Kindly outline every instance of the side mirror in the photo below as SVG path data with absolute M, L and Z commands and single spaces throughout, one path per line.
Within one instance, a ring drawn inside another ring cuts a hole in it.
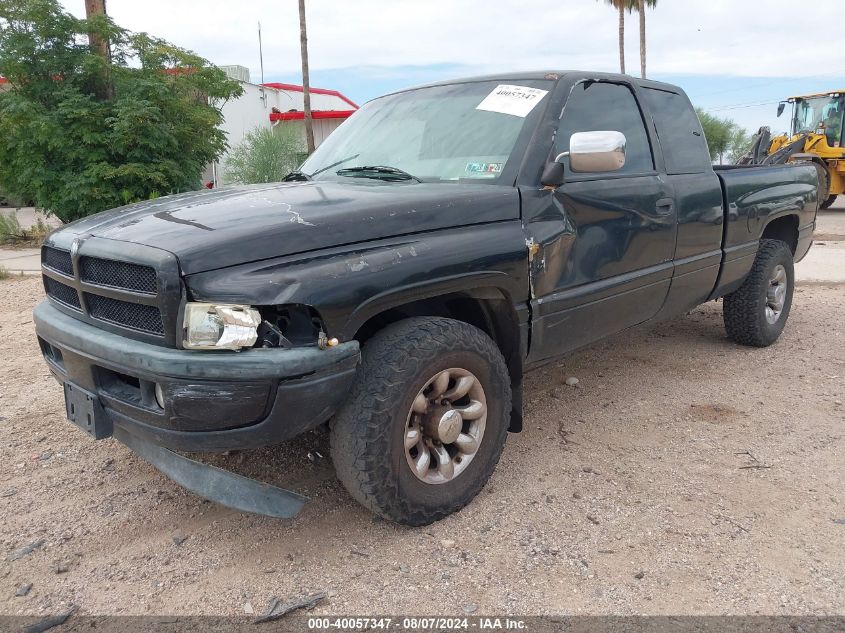
M 626 138 L 623 133 L 615 131 L 593 131 L 576 133 L 571 136 L 568 155 L 570 159 L 570 167 L 573 172 L 586 172 L 591 173 L 616 171 L 624 167 L 626 160 Z M 559 161 L 565 154 L 558 157 Z
M 564 183 L 564 167 L 562 163 L 556 161 L 547 163 L 540 180 L 541 184 L 545 187 L 554 189 L 560 186 Z
M 777 117 L 780 117 L 783 113 L 785 109 L 786 103 L 781 101 L 778 105 L 777 113 Z

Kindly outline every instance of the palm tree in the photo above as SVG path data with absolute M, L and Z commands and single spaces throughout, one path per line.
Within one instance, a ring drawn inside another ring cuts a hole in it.
M 636 0 L 636 8 L 639 14 L 640 44 L 641 78 L 646 79 L 646 24 L 645 9 L 646 7 L 653 8 L 657 5 L 657 0 Z
M 625 75 L 625 53 L 624 49 L 625 33 L 625 18 L 624 13 L 626 9 L 630 10 L 632 1 L 635 2 L 638 0 L 605 0 L 605 3 L 612 6 L 618 10 L 619 30 L 619 44 L 620 66 L 620 72 Z
M 299 10 L 300 34 L 301 53 L 303 84 L 304 116 L 304 122 L 306 137 L 307 150 L 310 155 L 315 148 L 310 96 L 310 83 L 308 57 L 305 8 L 305 4 L 304 0 L 298 0 Z

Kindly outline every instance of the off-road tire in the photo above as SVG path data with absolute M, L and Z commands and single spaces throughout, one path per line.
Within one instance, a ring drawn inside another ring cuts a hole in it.
M 821 210 L 825 210 L 829 208 L 833 205 L 836 200 L 838 196 L 836 195 L 831 195 L 819 205 Z
M 740 288 L 724 297 L 723 306 L 723 318 L 728 337 L 735 342 L 746 346 L 763 347 L 769 346 L 777 340 L 784 328 L 791 308 L 794 286 L 793 253 L 784 241 L 770 239 L 762 239 L 750 273 Z M 787 283 L 786 299 L 778 320 L 772 324 L 766 318 L 767 293 L 773 272 L 778 265 L 782 265 L 786 271 Z
M 347 401 L 331 422 L 331 455 L 338 478 L 355 499 L 381 517 L 410 526 L 428 525 L 464 507 L 478 494 L 493 472 L 504 447 L 511 408 L 511 386 L 506 364 L 495 342 L 480 329 L 459 321 L 437 317 L 414 317 L 393 324 L 379 332 L 363 346 L 361 366 Z M 434 485 L 422 481 L 414 475 L 406 460 L 404 444 L 405 427 L 414 398 L 433 374 L 452 367 L 465 368 L 473 373 L 481 383 L 487 398 L 487 418 L 485 431 L 477 453 L 462 473 L 449 482 Z

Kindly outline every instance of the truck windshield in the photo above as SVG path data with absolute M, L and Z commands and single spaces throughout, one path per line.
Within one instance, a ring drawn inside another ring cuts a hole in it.
M 845 111 L 845 96 L 821 96 L 796 100 L 793 128 L 793 134 L 805 132 L 816 132 L 823 128 L 827 137 L 829 146 L 840 147 L 842 143 L 843 109 Z
M 540 80 L 513 80 L 519 86 L 501 85 L 496 80 L 430 87 L 385 96 L 367 103 L 328 137 L 304 163 L 299 171 L 316 179 L 346 180 L 353 178 L 376 178 L 382 180 L 420 180 L 428 182 L 456 182 L 464 180 L 497 182 L 513 152 L 518 138 L 533 113 L 540 112 L 553 82 Z

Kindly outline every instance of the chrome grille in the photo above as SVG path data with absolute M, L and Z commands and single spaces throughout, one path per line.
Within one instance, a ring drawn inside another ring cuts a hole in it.
M 156 295 L 156 271 L 151 267 L 132 263 L 87 256 L 82 256 L 79 263 L 81 280 L 88 283 L 149 294 Z
M 164 328 L 161 312 L 158 307 L 128 302 L 90 293 L 85 293 L 85 301 L 90 315 L 94 318 L 132 329 L 157 335 L 164 335 Z
M 47 246 L 42 247 L 42 264 L 52 269 L 69 276 L 73 276 L 73 272 L 71 256 L 68 251 L 62 250 Z
M 80 301 L 76 289 L 48 277 L 44 278 L 45 289 L 48 295 L 61 303 L 77 310 L 81 310 Z

